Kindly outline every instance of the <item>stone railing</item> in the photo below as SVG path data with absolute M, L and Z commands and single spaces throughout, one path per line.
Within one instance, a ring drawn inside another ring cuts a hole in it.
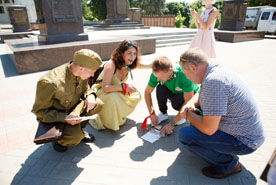
M 152 26 L 169 27 L 175 27 L 175 15 L 160 15 L 162 16 L 156 15 L 143 15 L 142 18 L 142 24 L 144 24 L 146 26 Z

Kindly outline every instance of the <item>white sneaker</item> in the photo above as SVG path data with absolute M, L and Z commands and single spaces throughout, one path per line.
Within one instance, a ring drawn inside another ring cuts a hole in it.
M 176 125 L 180 125 L 185 123 L 186 121 L 186 119 L 182 118 L 181 120 L 176 123 Z
M 168 119 L 169 118 L 167 113 L 165 114 L 164 115 L 161 111 L 158 115 L 158 124 L 159 124 L 163 121 Z

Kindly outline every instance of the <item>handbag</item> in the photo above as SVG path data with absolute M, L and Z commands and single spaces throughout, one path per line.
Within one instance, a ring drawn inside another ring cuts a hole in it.
M 55 142 L 63 138 L 64 124 L 66 123 L 62 122 L 48 123 L 39 122 L 39 125 L 37 129 L 35 137 L 33 142 L 38 145 L 38 144 L 42 144 L 51 142 Z

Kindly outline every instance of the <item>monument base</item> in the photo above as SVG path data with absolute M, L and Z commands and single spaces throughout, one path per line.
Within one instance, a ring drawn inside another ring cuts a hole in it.
M 31 35 L 35 35 L 35 33 L 33 32 L 2 32 L 4 33 L 0 33 L 0 37 L 1 39 L 0 43 L 4 43 L 6 41 L 4 40 L 15 39 L 28 38 L 30 34 Z
M 88 39 L 88 35 L 85 33 L 81 33 L 79 34 L 61 34 L 45 35 L 38 35 L 38 41 L 48 44 L 52 44 L 68 42 L 81 41 L 89 40 Z
M 156 41 L 155 39 L 138 36 L 115 36 L 112 38 L 97 40 L 73 42 L 54 44 L 46 44 L 38 42 L 36 38 L 7 40 L 6 43 L 12 51 L 10 57 L 14 63 L 17 71 L 20 74 L 34 72 L 51 69 L 67 62 L 73 59 L 73 56 L 76 51 L 84 48 L 93 50 L 101 56 L 102 60 L 106 60 L 110 59 L 111 54 L 113 50 L 117 47 L 119 43 L 126 39 L 135 40 L 138 44 L 142 54 L 150 54 L 155 53 L 156 45 Z
M 116 24 L 129 23 L 130 21 L 131 20 L 127 17 L 125 18 L 108 18 L 105 20 L 105 24 Z
M 247 41 L 257 40 L 264 39 L 265 32 L 261 31 L 252 30 L 236 31 L 231 31 L 219 30 L 215 30 L 215 32 L 214 32 L 216 40 L 219 41 L 231 42 L 231 43 Z
M 135 22 L 123 22 L 119 24 L 110 24 L 102 23 L 104 24 L 95 25 L 92 27 L 87 29 L 94 30 L 115 30 L 132 29 L 150 29 L 150 27 L 148 26 L 144 26 L 144 24 L 142 24 Z

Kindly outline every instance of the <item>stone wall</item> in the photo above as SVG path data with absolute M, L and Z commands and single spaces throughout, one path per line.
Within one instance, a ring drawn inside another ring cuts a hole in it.
M 175 27 L 175 16 L 173 15 L 161 15 L 163 16 L 155 15 L 143 15 L 142 18 L 142 24 L 144 24 L 146 26 L 152 26 L 169 27 Z

